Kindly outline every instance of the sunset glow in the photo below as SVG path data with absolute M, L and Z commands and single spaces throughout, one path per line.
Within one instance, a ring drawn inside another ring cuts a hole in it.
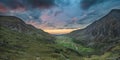
M 52 34 L 66 34 L 71 32 L 78 29 L 45 29 L 44 31 L 49 33 Z
M 68 28 L 64 29 L 57 29 L 52 27 L 48 27 L 44 24 L 39 25 L 37 22 L 31 21 L 29 21 L 25 23 L 30 24 L 36 27 L 36 28 L 44 30 L 44 31 L 49 33 L 52 34 L 66 34 L 72 32 L 72 31 L 80 29 L 81 28 L 71 29 L 66 29 Z

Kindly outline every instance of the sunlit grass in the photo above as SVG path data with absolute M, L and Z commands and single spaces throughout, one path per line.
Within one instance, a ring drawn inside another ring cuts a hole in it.
M 64 36 L 57 36 L 57 41 L 56 39 L 57 44 L 64 47 L 73 49 L 74 50 L 79 52 L 80 54 L 85 55 L 89 55 L 90 52 L 91 54 L 94 50 L 94 49 L 87 47 L 85 47 L 79 44 L 74 43 L 72 38 L 71 38 Z

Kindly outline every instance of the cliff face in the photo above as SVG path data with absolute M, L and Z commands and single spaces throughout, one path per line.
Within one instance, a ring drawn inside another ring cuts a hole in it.
M 106 49 L 106 51 L 113 47 L 115 45 L 119 43 L 120 43 L 120 11 L 119 9 L 115 9 L 113 10 L 105 16 L 102 18 L 94 22 L 90 25 L 84 29 L 80 30 L 74 31 L 68 35 L 73 36 L 74 40 L 75 38 L 77 43 L 78 42 L 91 47 L 97 48 L 101 48 L 103 49 L 101 50 Z

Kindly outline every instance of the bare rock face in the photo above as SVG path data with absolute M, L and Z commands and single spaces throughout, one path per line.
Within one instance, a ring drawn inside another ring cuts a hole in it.
M 120 43 L 120 10 L 118 9 L 113 9 L 112 11 L 102 18 L 94 22 L 90 25 L 84 29 L 80 30 L 74 31 L 71 33 L 67 35 L 73 36 L 74 39 L 76 39 L 76 42 L 81 43 L 88 46 L 96 48 L 101 48 L 103 49 L 101 50 L 106 49 L 106 51 L 113 47 L 114 45 Z

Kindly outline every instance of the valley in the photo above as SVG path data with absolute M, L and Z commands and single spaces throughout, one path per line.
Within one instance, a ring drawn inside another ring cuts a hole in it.
M 67 34 L 61 35 L 53 35 L 43 31 L 43 30 L 35 28 L 34 26 L 25 23 L 25 22 L 18 18 L 13 16 L 0 16 L 0 60 L 119 60 L 120 58 L 120 16 L 120 10 L 116 9 L 114 9 L 107 15 L 99 20 L 98 20 L 94 22 L 90 25 L 84 29 L 79 29 Z

